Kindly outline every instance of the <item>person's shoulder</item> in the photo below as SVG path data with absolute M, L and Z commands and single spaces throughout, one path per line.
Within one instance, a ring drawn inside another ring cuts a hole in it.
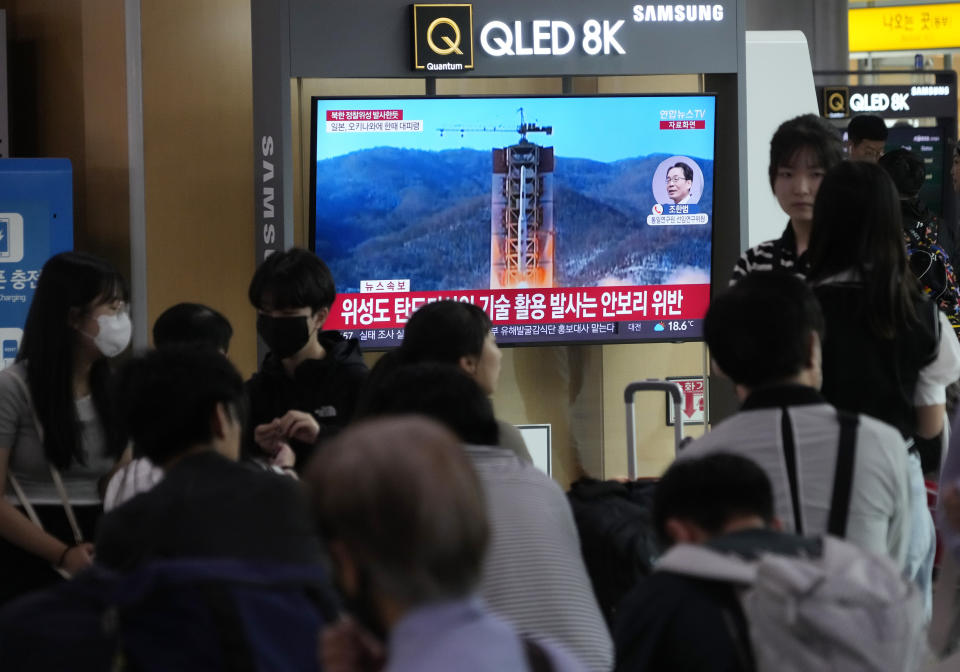
M 116 565 L 115 550 L 118 553 L 127 546 L 132 533 L 141 530 L 154 530 L 156 524 L 168 518 L 171 513 L 167 504 L 172 501 L 164 497 L 161 480 L 155 488 L 138 494 L 103 515 L 97 525 L 96 543 L 98 558 L 111 565 Z
M 244 386 L 248 395 L 262 392 L 267 386 L 285 382 L 286 377 L 281 365 L 271 353 L 266 356 L 262 362 L 260 368 L 252 374 L 250 378 L 246 380 Z
M 508 450 L 515 454 L 524 462 L 533 462 L 521 432 L 512 424 L 496 418 L 499 436 L 499 446 L 503 449 Z
M 516 452 L 501 446 L 480 446 L 466 444 L 464 449 L 478 473 L 490 473 L 528 481 L 551 488 L 555 488 L 562 493 L 555 481 L 545 473 L 525 460 L 520 459 Z
M 773 409 L 755 409 L 757 410 L 740 411 L 713 426 L 709 432 L 691 441 L 678 452 L 678 459 L 684 458 L 697 457 L 721 450 L 730 451 L 736 451 L 740 439 L 747 437 L 753 438 L 756 434 L 758 421 Z
M 697 600 L 696 580 L 676 573 L 661 571 L 654 571 L 631 588 L 619 603 L 613 627 L 615 639 L 620 642 L 627 632 L 634 632 L 636 627 L 642 627 L 649 624 L 651 620 L 665 621 L 684 604 L 690 604 L 690 599 Z
M 772 269 L 775 248 L 780 244 L 779 238 L 762 242 L 746 249 L 742 252 L 734 266 L 730 281 L 731 286 L 751 273 L 758 270 L 768 270 Z
M 899 431 L 894 427 L 880 420 L 864 414 L 858 414 L 859 424 L 857 440 L 858 447 L 862 445 L 866 449 L 857 451 L 858 459 L 878 459 L 883 457 L 889 460 L 893 459 L 896 464 L 902 464 L 907 450 L 905 441 Z
M 16 397 L 26 399 L 24 388 L 27 382 L 27 371 L 25 363 L 21 361 L 13 364 L 0 371 L 0 394 L 5 396 L 12 395 Z

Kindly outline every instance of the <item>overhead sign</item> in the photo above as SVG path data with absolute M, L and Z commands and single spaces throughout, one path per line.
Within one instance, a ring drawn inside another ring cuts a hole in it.
M 960 3 L 939 3 L 933 4 L 907 5 L 876 7 L 848 10 L 848 26 L 849 48 L 850 53 L 893 51 L 910 51 L 944 49 L 960 47 Z
M 334 3 L 311 0 L 289 0 L 290 77 L 408 77 L 412 71 L 419 76 L 469 76 L 500 77 L 728 73 L 737 72 L 743 32 L 738 33 L 738 1 L 641 3 L 606 0 L 575 1 L 571 0 L 488 0 L 472 3 L 412 3 L 401 0 L 356 0 Z
M 413 4 L 412 9 L 414 40 L 414 68 L 419 70 L 438 71 L 462 71 L 474 68 L 473 49 L 473 27 L 472 4 Z
M 874 114 L 888 118 L 955 117 L 957 113 L 956 93 L 954 85 L 940 84 L 923 85 L 875 86 L 825 86 L 816 88 L 824 116 L 828 118 L 844 118 L 861 114 Z

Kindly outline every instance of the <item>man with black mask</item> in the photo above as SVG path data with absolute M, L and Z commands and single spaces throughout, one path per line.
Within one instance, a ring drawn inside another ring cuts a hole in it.
M 298 467 L 304 465 L 317 444 L 340 430 L 351 418 L 361 386 L 369 372 L 361 357 L 357 340 L 344 338 L 338 331 L 321 331 L 336 297 L 334 280 L 326 264 L 311 252 L 298 247 L 269 256 L 256 270 L 249 289 L 249 300 L 258 312 L 257 331 L 270 350 L 259 370 L 245 385 L 251 406 L 244 448 L 248 458 L 273 458 L 285 467 L 291 467 L 295 456 Z

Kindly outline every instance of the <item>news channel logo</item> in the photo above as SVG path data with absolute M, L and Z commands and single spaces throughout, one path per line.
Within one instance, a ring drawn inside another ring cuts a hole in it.
M 19 213 L 0 213 L 0 263 L 13 263 L 22 261 L 24 254 L 24 219 Z

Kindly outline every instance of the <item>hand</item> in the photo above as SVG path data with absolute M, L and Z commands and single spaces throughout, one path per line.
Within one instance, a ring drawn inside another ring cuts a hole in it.
M 65 570 L 69 575 L 74 576 L 93 565 L 94 557 L 94 545 L 91 543 L 80 543 L 82 544 L 72 546 L 68 549 L 63 557 L 60 568 Z
M 285 442 L 281 441 L 279 444 L 280 448 L 270 460 L 270 465 L 283 468 L 291 468 L 295 466 L 296 460 L 296 456 L 290 446 Z
M 954 530 L 960 531 L 960 492 L 954 484 L 946 488 L 943 495 L 943 507 L 948 522 Z
M 358 625 L 350 617 L 346 617 L 322 630 L 319 654 L 320 666 L 326 672 L 377 672 L 383 669 L 386 659 L 383 645 Z
M 254 440 L 264 453 L 273 456 L 279 452 L 282 448 L 281 443 L 283 437 L 278 428 L 277 423 L 279 419 L 275 419 L 269 423 L 262 424 L 255 427 L 254 432 Z
M 312 414 L 296 410 L 292 410 L 274 421 L 283 437 L 295 439 L 304 443 L 311 444 L 315 443 L 320 433 L 320 426 L 318 422 Z

